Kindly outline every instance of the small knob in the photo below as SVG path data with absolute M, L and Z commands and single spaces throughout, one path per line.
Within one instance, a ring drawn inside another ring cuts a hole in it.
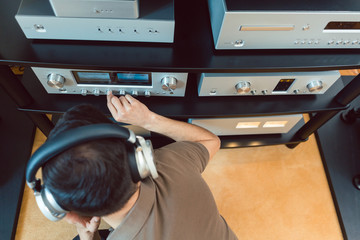
M 85 89 L 81 89 L 80 93 L 82 94 L 80 95 L 86 96 L 88 91 Z
M 48 78 L 47 84 L 51 87 L 59 89 L 63 88 L 65 82 L 65 78 L 62 75 L 54 73 L 52 73 L 48 75 L 47 80 Z
M 240 82 L 236 84 L 235 88 L 238 94 L 243 94 L 247 93 L 251 90 L 250 85 L 250 83 L 245 81 L 240 81 Z
M 119 95 L 123 96 L 127 94 L 126 93 L 125 90 L 120 90 L 119 93 Z
M 144 93 L 145 97 L 150 97 L 151 96 L 151 92 L 148 90 L 147 89 Z
M 99 96 L 100 94 L 100 90 L 99 89 L 95 89 L 94 88 L 93 93 L 95 96 Z
M 307 85 L 308 90 L 311 92 L 315 92 L 320 91 L 323 87 L 322 81 L 318 80 L 313 80 L 315 81 L 312 81 L 308 84 Z
M 133 90 L 131 94 L 131 95 L 136 96 L 138 96 L 138 91 L 137 90 Z
M 177 86 L 177 79 L 174 77 L 167 76 L 161 79 L 162 86 L 162 89 L 168 91 L 173 92 L 173 90 L 175 90 Z
M 296 94 L 299 94 L 301 92 L 299 91 L 301 90 L 297 89 L 293 91 L 295 95 Z
M 266 95 L 268 91 L 267 90 L 263 90 L 261 91 L 263 95 Z

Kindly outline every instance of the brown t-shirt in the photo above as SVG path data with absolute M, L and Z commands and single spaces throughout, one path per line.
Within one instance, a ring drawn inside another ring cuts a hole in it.
M 231 240 L 237 238 L 219 213 L 213 196 L 208 186 L 201 175 L 207 164 L 209 159 L 209 154 L 206 148 L 200 143 L 186 142 L 176 142 L 162 148 L 155 150 L 156 165 L 159 176 L 157 179 L 147 178 L 141 182 L 140 193 L 139 198 L 122 223 L 109 235 L 108 240 L 216 240 Z

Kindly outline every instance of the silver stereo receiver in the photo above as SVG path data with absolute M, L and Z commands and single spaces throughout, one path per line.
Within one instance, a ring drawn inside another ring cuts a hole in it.
M 255 0 L 249 1 L 227 0 L 208 0 L 213 37 L 215 45 L 215 49 L 288 49 L 311 48 L 323 48 L 327 49 L 332 48 L 360 48 L 360 0 L 329 1 L 324 0 L 308 1 L 294 0 L 290 1 L 278 0 L 269 1 Z
M 193 124 L 204 128 L 219 136 L 234 135 L 242 135 L 265 134 L 281 134 L 288 133 L 296 124 L 300 122 L 304 125 L 304 122 L 302 114 L 294 114 L 290 115 L 266 116 L 252 117 L 230 118 L 193 118 L 188 120 L 188 122 Z
M 97 96 L 102 95 L 106 95 L 110 90 L 116 95 L 121 95 L 130 94 L 136 96 L 173 96 L 180 97 L 184 96 L 187 82 L 187 73 L 146 72 L 128 71 L 115 71 L 72 69 L 46 68 L 38 67 L 32 67 L 32 69 L 39 80 L 45 89 L 50 94 L 79 94 L 84 96 L 89 95 L 93 95 Z
M 340 79 L 340 75 L 339 71 L 323 71 L 319 72 L 298 72 L 262 73 L 202 73 L 201 76 L 198 87 L 198 92 L 199 96 L 246 96 L 251 95 L 281 95 L 304 94 L 322 94 L 326 92 L 336 80 Z
M 174 33 L 175 25 L 173 0 L 149 0 L 143 1 L 140 5 L 140 17 L 136 19 L 112 18 L 74 17 L 56 17 L 48 0 L 23 0 L 15 17 L 18 23 L 25 35 L 28 39 L 48 39 L 71 40 L 86 40 L 109 41 L 149 42 L 173 43 L 174 39 Z
M 102 18 L 139 18 L 139 5 L 138 0 L 50 0 L 51 5 L 54 12 L 57 17 L 79 17 Z

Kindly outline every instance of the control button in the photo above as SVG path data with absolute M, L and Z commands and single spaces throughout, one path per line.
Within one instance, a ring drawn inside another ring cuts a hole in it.
M 54 73 L 52 73 L 47 76 L 48 81 L 47 79 L 47 84 L 51 87 L 59 89 L 63 88 L 65 82 L 65 78 L 62 75 Z
M 256 90 L 251 90 L 251 94 L 254 95 L 256 94 Z
M 144 93 L 145 97 L 150 97 L 151 96 L 151 92 L 148 90 L 147 89 Z
M 177 79 L 174 77 L 167 76 L 161 79 L 162 87 L 163 90 L 172 92 L 176 89 L 177 85 Z
M 138 91 L 137 90 L 133 90 L 131 93 L 132 96 L 138 96 Z
M 125 90 L 120 90 L 119 93 L 119 95 L 123 95 L 122 96 L 126 95 L 126 94 Z
M 251 88 L 251 84 L 249 82 L 245 81 L 241 81 L 235 85 L 236 92 L 239 94 L 245 94 L 249 92 L 250 92 Z
M 216 89 L 212 89 L 209 93 L 209 95 L 216 95 L 217 94 L 217 90 Z
M 297 40 L 293 42 L 295 43 L 293 44 L 297 45 L 301 42 Z
M 293 91 L 295 95 L 296 94 L 299 94 L 300 90 L 298 89 L 297 89 Z
M 243 47 L 245 43 L 245 41 L 243 40 L 238 40 L 234 42 L 234 46 L 237 47 Z
M 266 95 L 268 91 L 266 90 L 262 90 L 262 94 L 265 95 Z
M 345 45 L 350 44 L 350 41 L 348 40 L 344 40 L 343 43 Z
M 340 40 L 335 43 L 338 45 L 344 43 L 342 42 L 344 41 Z
M 353 42 L 352 40 L 352 44 L 357 44 L 358 42 L 358 40 L 354 40 Z
M 310 25 L 308 24 L 304 26 L 303 25 L 302 30 L 306 31 L 310 29 Z
M 86 89 L 81 89 L 80 93 L 82 94 L 80 95 L 86 96 L 88 92 Z
M 94 88 L 93 93 L 95 96 L 99 96 L 100 94 L 100 90 L 99 89 L 95 89 Z
M 318 80 L 313 80 L 315 81 L 312 81 L 308 84 L 307 85 L 308 90 L 311 92 L 315 92 L 319 91 L 323 88 L 323 84 L 322 81 Z
M 333 40 L 329 40 L 328 44 L 331 45 L 335 43 L 335 41 Z

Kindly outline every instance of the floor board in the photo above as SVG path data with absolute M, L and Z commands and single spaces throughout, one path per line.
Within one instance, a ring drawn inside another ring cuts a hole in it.
M 218 204 L 219 210 L 240 239 L 255 240 L 259 239 L 276 240 L 318 239 L 337 240 L 343 239 L 336 213 L 315 138 L 311 136 L 308 141 L 302 143 L 294 149 L 288 149 L 285 145 L 248 148 L 228 149 L 223 149 L 218 152 L 207 168 L 203 175 L 210 187 Z M 15 240 L 28 240 L 51 239 L 57 240 L 70 239 L 76 234 L 75 229 L 63 221 L 55 223 L 49 221 L 42 216 L 36 205 L 32 192 L 25 188 Z M 34 149 L 41 145 L 46 139 L 38 130 L 35 139 Z M 105 223 L 102 227 L 108 227 Z

